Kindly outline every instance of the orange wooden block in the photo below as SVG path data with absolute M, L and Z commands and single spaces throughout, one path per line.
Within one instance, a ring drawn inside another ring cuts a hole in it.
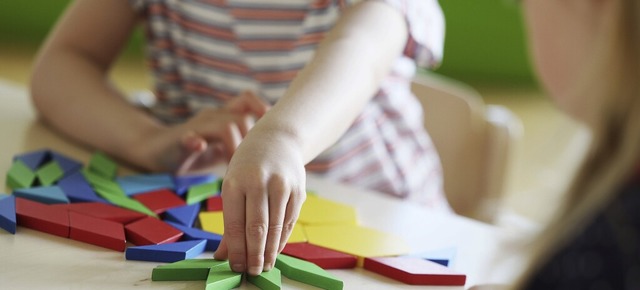
M 126 247 L 126 242 L 124 228 L 122 224 L 113 221 L 101 219 L 78 213 L 71 211 L 73 212 L 69 212 L 70 230 L 70 237 L 71 239 L 123 252 Z
M 127 240 L 137 246 L 171 243 L 178 241 L 184 233 L 164 222 L 155 218 L 149 216 L 124 226 Z
M 144 205 L 153 212 L 157 214 L 161 214 L 169 209 L 186 205 L 185 201 L 178 196 L 172 191 L 167 189 L 158 190 L 134 195 L 133 198 L 137 200 Z
M 67 238 L 69 237 L 69 213 L 63 208 L 55 207 L 22 198 L 16 197 L 16 216 L 18 225 L 54 235 Z

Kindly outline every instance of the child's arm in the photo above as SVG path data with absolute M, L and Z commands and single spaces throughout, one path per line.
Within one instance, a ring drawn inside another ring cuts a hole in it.
M 274 264 L 276 255 L 282 250 L 297 218 L 305 197 L 305 165 L 336 141 L 345 132 L 378 89 L 381 81 L 389 72 L 392 64 L 401 54 L 408 37 L 408 26 L 401 14 L 392 7 L 378 1 L 367 1 L 348 9 L 320 46 L 314 58 L 296 78 L 285 95 L 256 125 L 239 147 L 231 161 L 223 183 L 225 236 L 216 254 L 216 258 L 228 258 L 235 271 L 246 271 L 254 275 L 271 268 Z
M 165 126 L 127 102 L 120 91 L 110 84 L 108 76 L 110 67 L 122 49 L 139 19 L 126 0 L 79 0 L 72 4 L 58 24 L 42 49 L 34 68 L 31 85 L 31 92 L 34 103 L 41 116 L 56 129 L 76 140 L 104 151 L 145 169 L 152 170 L 189 171 L 192 166 L 203 167 L 208 163 L 229 158 L 252 124 L 248 114 L 233 112 L 225 109 L 204 111 L 184 124 L 177 126 Z

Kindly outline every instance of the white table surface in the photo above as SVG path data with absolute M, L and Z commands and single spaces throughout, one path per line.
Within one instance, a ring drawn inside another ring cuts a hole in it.
M 459 216 L 431 213 L 417 205 L 375 192 L 369 192 L 334 183 L 309 175 L 307 188 L 315 191 L 323 197 L 354 206 L 361 225 L 392 233 L 404 239 L 414 253 L 454 247 L 458 250 L 452 268 L 467 275 L 466 287 L 440 287 L 410 286 L 361 269 L 343 270 L 329 270 L 345 282 L 345 289 L 464 289 L 479 283 L 498 282 L 508 282 L 519 269 L 520 263 L 518 258 L 501 255 L 506 243 L 512 240 L 512 236 L 499 228 Z M 16 236 L 0 230 L 0 289 L 204 289 L 204 282 L 151 282 L 151 272 L 154 267 L 162 263 L 126 261 L 123 253 L 19 227 Z M 20 153 L 43 148 L 50 148 L 86 163 L 93 151 L 80 147 L 55 133 L 38 121 L 23 87 L 0 80 L 0 181 L 3 185 L 13 156 Z M 283 289 L 318 289 L 298 282 L 283 278 Z M 239 289 L 258 289 L 245 281 Z M 201 257 L 210 257 L 211 253 L 207 252 Z M 124 168 L 119 174 L 129 173 Z M 219 174 L 223 168 L 217 168 Z

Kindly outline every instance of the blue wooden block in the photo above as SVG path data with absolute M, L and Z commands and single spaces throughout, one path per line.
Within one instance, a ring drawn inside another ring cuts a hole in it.
M 166 222 L 184 233 L 182 239 L 187 240 L 207 240 L 206 249 L 208 251 L 216 251 L 220 243 L 222 236 L 217 234 L 201 230 L 196 228 L 192 228 L 184 226 L 170 222 Z
M 57 162 L 58 164 L 62 169 L 64 173 L 64 176 L 68 176 L 82 169 L 83 165 L 82 163 L 69 157 L 57 152 L 51 151 L 51 159 Z
M 200 184 L 214 182 L 219 178 L 215 175 L 211 174 L 207 174 L 205 175 L 192 175 L 178 176 L 174 177 L 175 191 L 178 194 L 182 196 L 188 191 L 190 187 L 196 185 Z
M 58 181 L 58 185 L 69 199 L 72 202 L 96 202 L 109 203 L 104 199 L 98 196 L 91 186 L 80 171 L 71 174 Z
M 440 249 L 424 252 L 408 255 L 408 256 L 412 257 L 416 257 L 431 261 L 437 263 L 446 267 L 451 267 L 454 263 L 457 251 L 455 247 L 447 248 Z
M 28 167 L 33 171 L 35 171 L 43 164 L 49 161 L 51 157 L 49 150 L 42 149 L 40 150 L 34 151 L 14 156 L 14 160 L 21 160 Z
M 124 176 L 115 179 L 125 192 L 129 196 L 137 194 L 142 193 L 164 189 L 169 189 L 173 190 L 175 186 L 173 179 L 170 175 L 166 174 L 142 174 L 138 175 L 134 175 Z
M 185 241 L 173 243 L 154 245 L 130 247 L 126 249 L 125 258 L 128 260 L 149 261 L 154 262 L 174 262 L 197 257 L 204 252 L 206 241 L 204 240 L 195 240 L 193 241 Z
M 164 220 L 167 221 L 172 222 L 189 227 L 192 227 L 197 217 L 200 210 L 200 203 L 195 203 L 195 204 L 178 207 L 167 210 L 164 214 Z
M 1 228 L 12 234 L 16 234 L 16 216 L 15 197 L 7 195 L 0 194 L 0 228 Z
M 46 204 L 50 204 L 69 203 L 69 200 L 65 194 L 59 186 L 48 186 L 44 187 L 40 187 L 26 188 L 16 189 L 13 193 L 14 196 L 23 198 L 42 203 Z

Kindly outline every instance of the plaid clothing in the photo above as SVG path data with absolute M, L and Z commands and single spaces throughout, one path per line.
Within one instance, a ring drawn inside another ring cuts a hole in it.
M 321 0 L 130 0 L 132 7 L 145 18 L 148 60 L 153 72 L 158 103 L 151 110 L 160 118 L 169 122 L 182 121 L 204 106 L 220 106 L 243 91 L 250 89 L 272 105 L 282 96 L 297 73 L 312 57 L 324 34 L 332 28 L 343 9 L 359 1 Z M 411 198 L 433 207 L 448 208 L 442 189 L 442 172 L 437 153 L 423 127 L 421 105 L 410 90 L 410 83 L 416 71 L 416 63 L 430 68 L 441 60 L 444 40 L 444 23 L 442 13 L 436 0 L 383 0 L 403 13 L 408 24 L 410 36 L 403 55 L 399 57 L 388 77 L 381 83 L 380 89 L 341 139 L 308 165 L 306 169 L 328 178 L 402 197 Z

